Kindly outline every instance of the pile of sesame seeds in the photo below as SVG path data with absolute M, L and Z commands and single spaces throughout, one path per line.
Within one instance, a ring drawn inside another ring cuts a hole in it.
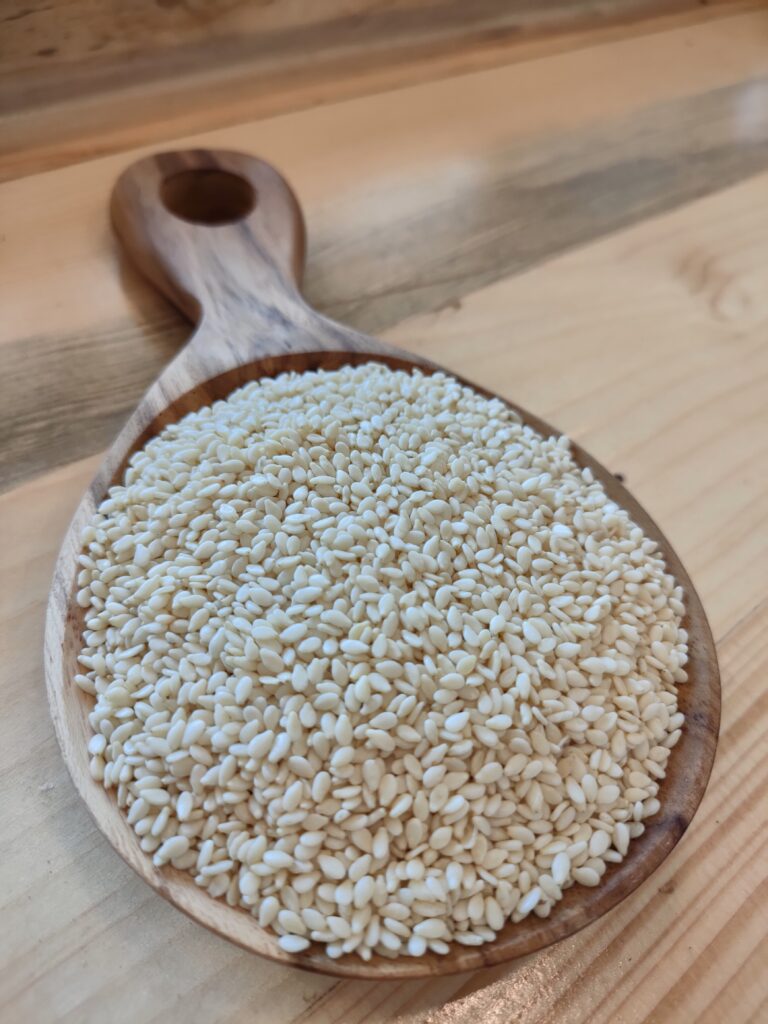
M 682 725 L 676 694 L 687 660 L 683 597 L 653 544 L 573 458 L 566 437 L 541 437 L 500 401 L 481 396 L 452 378 L 367 364 L 331 372 L 287 374 L 253 383 L 165 429 L 132 457 L 123 483 L 113 487 L 84 532 L 78 599 L 85 612 L 79 686 L 92 696 L 91 773 L 111 790 L 153 861 L 188 871 L 211 895 L 248 909 L 293 953 L 318 941 L 330 957 L 446 954 L 452 942 L 478 946 L 531 914 L 546 918 L 569 885 L 596 886 L 659 808 L 658 788 Z

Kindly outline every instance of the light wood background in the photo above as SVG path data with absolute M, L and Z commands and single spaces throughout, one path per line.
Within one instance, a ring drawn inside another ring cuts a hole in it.
M 556 35 L 540 53 L 499 42 L 492 68 L 467 74 L 463 61 L 435 64 L 432 78 L 383 93 L 377 68 L 352 89 L 358 97 L 317 106 L 310 86 L 291 112 L 203 132 L 196 141 L 257 152 L 281 166 L 305 202 L 310 238 L 307 294 L 323 310 L 455 368 L 562 427 L 626 480 L 681 553 L 706 605 L 718 646 L 724 685 L 723 722 L 714 776 L 694 824 L 664 866 L 625 903 L 586 931 L 523 963 L 419 985 L 339 982 L 259 961 L 192 924 L 138 881 L 97 832 L 63 768 L 47 713 L 42 674 L 43 613 L 53 562 L 70 514 L 105 448 L 138 396 L 188 333 L 182 320 L 121 262 L 109 230 L 105 202 L 116 174 L 140 149 L 73 164 L 93 149 L 57 128 L 57 111 L 40 92 L 34 140 L 14 154 L 17 176 L 0 186 L 0 816 L 0 1020 L 4 1022 L 331 1024 L 663 1024 L 768 1022 L 768 756 L 768 222 L 768 12 L 738 7 L 622 25 L 621 31 Z M 103 122 L 104 152 L 158 139 L 160 116 L 140 136 L 140 118 L 125 135 Z M 21 103 L 2 122 L 22 124 L 28 108 Z M 146 104 L 150 82 L 135 86 Z

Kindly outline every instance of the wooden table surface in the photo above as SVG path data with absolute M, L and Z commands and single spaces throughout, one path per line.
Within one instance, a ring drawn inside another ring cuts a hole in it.
M 61 143 L 19 149 L 0 186 L 0 749 L 0 1021 L 9 1022 L 328 1024 L 628 1024 L 639 1021 L 726 1024 L 768 1021 L 768 687 L 768 11 L 722 7 L 595 35 L 583 30 L 540 52 L 496 47 L 491 67 L 470 72 L 462 59 L 438 61 L 430 80 L 404 65 L 402 87 L 381 92 L 380 66 L 342 93 L 360 95 L 319 105 L 310 85 L 288 113 L 235 123 L 227 108 L 190 142 L 248 150 L 274 161 L 295 185 L 306 210 L 310 239 L 306 290 L 313 303 L 335 316 L 444 363 L 559 425 L 626 480 L 676 546 L 703 597 L 717 642 L 723 678 L 723 720 L 714 775 L 693 825 L 667 862 L 639 891 L 589 929 L 524 962 L 421 984 L 342 982 L 260 961 L 197 927 L 140 882 L 98 834 L 63 767 L 47 711 L 42 673 L 43 610 L 56 551 L 75 504 L 106 446 L 138 397 L 189 332 L 179 316 L 123 263 L 111 236 L 105 206 L 118 171 L 162 136 L 162 112 L 115 133 L 102 111 L 103 157 L 81 163 L 52 98 L 33 112 Z M 170 119 L 167 142 L 182 122 Z

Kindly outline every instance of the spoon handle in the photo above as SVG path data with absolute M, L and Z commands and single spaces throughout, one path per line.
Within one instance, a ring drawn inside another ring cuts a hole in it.
M 150 387 L 114 443 L 94 483 L 93 493 L 103 493 L 115 477 L 119 476 L 130 453 L 165 425 L 260 375 L 340 364 L 356 356 L 403 355 L 390 347 L 323 316 L 306 304 L 300 292 L 305 250 L 305 231 L 302 211 L 289 185 L 273 167 L 256 157 L 236 152 L 198 149 L 153 154 L 129 166 L 118 179 L 111 197 L 112 224 L 122 245 L 136 267 L 197 326 L 190 339 Z
M 289 185 L 272 166 L 252 156 L 228 151 L 198 149 L 158 153 L 130 165 L 119 178 L 112 193 L 111 212 L 115 232 L 138 269 L 192 321 L 212 331 L 298 319 L 304 304 L 299 292 L 305 253 L 305 228 L 301 208 Z
M 189 341 L 154 386 L 160 400 L 171 401 L 184 389 L 225 372 L 261 359 L 295 353 L 346 351 L 391 352 L 392 348 L 324 317 L 306 303 L 300 292 L 305 252 L 305 226 L 301 207 L 286 180 L 268 163 L 250 155 L 221 150 L 194 149 L 152 154 L 127 167 L 111 192 L 111 217 L 117 236 L 137 268 L 197 326 Z

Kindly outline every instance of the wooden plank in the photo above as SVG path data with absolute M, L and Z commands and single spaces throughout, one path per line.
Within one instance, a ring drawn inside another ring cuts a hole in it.
M 29 0 L 9 0 L 0 15 L 0 179 L 26 174 L 147 142 L 374 91 L 633 34 L 720 17 L 761 6 L 758 0 L 630 0 L 590 0 L 575 5 L 569 0 L 472 0 L 401 0 L 383 5 L 375 0 L 283 0 L 278 4 L 216 0 L 183 4 L 168 0 L 139 0 L 128 8 L 103 0 L 57 0 L 40 6 Z
M 699 586 L 718 640 L 725 691 L 721 743 L 711 786 L 687 836 L 654 878 L 600 923 L 526 962 L 474 975 L 398 986 L 334 982 L 256 960 L 196 927 L 142 886 L 97 834 L 63 769 L 47 715 L 41 679 L 41 621 L 53 559 L 69 515 L 96 465 L 93 458 L 46 473 L 0 496 L 0 575 L 0 669 L 5 710 L 0 719 L 0 793 L 6 826 L 0 842 L 6 882 L 0 898 L 0 1018 L 81 1022 L 108 1016 L 116 1024 L 164 1019 L 329 1024 L 399 1020 L 405 1024 L 549 1024 L 566 1018 L 575 1024 L 759 1019 L 767 985 L 759 962 L 764 951 L 766 864 L 762 849 L 768 811 L 764 797 L 768 774 L 765 746 L 768 603 L 765 599 L 768 504 L 765 317 L 768 232 L 761 206 L 768 174 L 631 228 L 465 297 L 459 308 L 413 318 L 389 332 L 391 340 L 409 340 L 417 349 L 547 414 L 619 470 L 669 533 Z
M 375 334 L 415 314 L 454 304 L 469 292 L 609 232 L 723 186 L 763 168 L 768 158 L 768 60 L 758 31 L 766 20 L 762 13 L 574 53 L 224 130 L 187 141 L 257 150 L 285 171 L 305 202 L 310 238 L 306 293 L 321 309 Z M 127 157 L 113 157 L 2 185 L 4 294 L 0 329 L 6 398 L 0 406 L 0 488 L 102 448 L 184 336 L 185 325 L 134 273 L 119 263 L 105 216 L 109 187 Z M 648 80 L 647 67 L 654 58 L 671 68 L 662 85 Z M 498 96 L 529 96 L 527 104 L 499 105 Z M 561 82 L 567 81 L 573 105 L 563 107 Z M 602 86 L 610 78 L 622 82 L 613 92 Z M 374 139 L 366 129 L 371 120 L 379 126 Z M 38 281 L 47 282 L 41 302 Z M 334 137 L 332 154 L 324 143 Z

